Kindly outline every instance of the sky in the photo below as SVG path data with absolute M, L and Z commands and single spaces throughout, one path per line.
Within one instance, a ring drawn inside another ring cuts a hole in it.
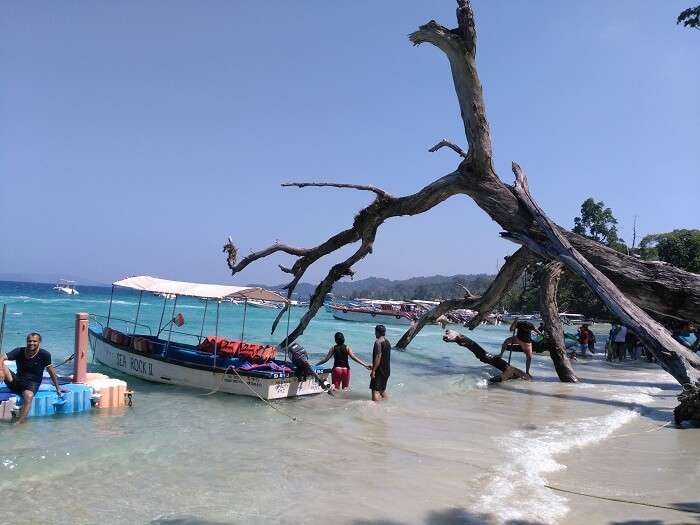
M 356 212 L 371 202 L 372 194 L 352 190 L 279 187 L 287 181 L 328 181 L 375 184 L 395 195 L 407 195 L 455 169 L 459 159 L 451 150 L 426 151 L 443 137 L 467 147 L 446 57 L 431 45 L 412 46 L 406 36 L 430 18 L 455 27 L 453 0 L 320 1 L 16 2 L 0 0 L 0 272 L 58 273 L 107 282 L 138 274 L 207 282 L 278 284 L 289 278 L 276 267 L 294 260 L 281 254 L 259 262 L 232 278 L 220 249 L 230 234 L 242 255 L 280 240 L 296 246 L 313 246 L 350 225 Z M 497 172 L 504 181 L 511 183 L 510 161 L 517 161 L 526 170 L 533 195 L 554 220 L 569 229 L 586 197 L 604 201 L 618 218 L 622 237 L 631 243 L 633 218 L 636 214 L 638 235 L 700 226 L 697 200 L 700 160 L 699 31 L 676 26 L 675 19 L 689 1 L 632 0 L 573 2 L 549 0 L 473 0 L 478 32 L 477 60 L 491 126 Z M 455 196 L 424 215 L 391 219 L 379 229 L 373 254 L 355 266 L 357 279 L 372 276 L 400 279 L 422 275 L 493 272 L 517 246 L 498 237 L 499 227 L 466 196 Z M 350 251 L 346 249 L 311 266 L 304 281 L 318 280 Z

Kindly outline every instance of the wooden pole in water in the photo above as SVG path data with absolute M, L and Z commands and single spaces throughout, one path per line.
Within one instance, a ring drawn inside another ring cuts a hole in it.
M 89 323 L 89 317 L 88 313 L 81 312 L 76 314 L 75 321 L 74 356 L 73 383 L 85 383 L 87 370 L 88 327 Z
M 4 333 L 5 324 L 6 312 L 6 308 L 7 310 L 6 304 L 3 304 L 2 315 L 2 317 L 0 323 L 0 356 L 2 353 L 2 345 Z

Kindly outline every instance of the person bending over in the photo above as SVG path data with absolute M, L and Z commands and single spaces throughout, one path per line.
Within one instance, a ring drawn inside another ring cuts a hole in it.
M 17 421 L 18 425 L 23 423 L 32 406 L 33 399 L 41 384 L 44 370 L 47 370 L 58 395 L 67 391 L 60 388 L 58 379 L 51 363 L 51 354 L 40 347 L 41 341 L 40 334 L 33 332 L 26 337 L 26 347 L 17 347 L 5 355 L 0 355 L 0 370 L 1 378 L 12 392 L 22 397 L 22 404 Z M 15 375 L 5 364 L 6 359 L 16 361 L 17 371 Z
M 333 356 L 334 360 L 332 371 L 332 384 L 337 390 L 350 388 L 350 367 L 348 357 L 369 370 L 373 367 L 356 357 L 351 348 L 345 344 L 345 338 L 343 332 L 336 332 L 334 337 L 336 345 L 330 348 L 325 358 L 318 362 L 316 366 L 322 365 L 326 362 Z
M 308 376 L 314 377 L 314 379 L 323 390 L 331 394 L 331 385 L 320 377 L 309 363 L 309 358 L 307 353 L 303 347 L 297 343 L 293 342 L 284 349 L 289 355 L 293 364 L 296 368 L 296 372 L 299 382 L 305 381 Z
M 378 401 L 387 398 L 386 388 L 390 373 L 391 344 L 385 339 L 386 329 L 384 325 L 377 325 L 375 328 L 375 341 L 373 351 L 373 362 L 370 375 L 371 379 L 370 386 L 373 401 Z

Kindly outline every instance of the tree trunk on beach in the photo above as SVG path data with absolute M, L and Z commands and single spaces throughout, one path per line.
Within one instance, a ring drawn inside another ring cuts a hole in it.
M 540 280 L 539 293 L 539 305 L 545 328 L 544 338 L 551 358 L 560 381 L 565 382 L 578 382 L 570 361 L 567 356 L 563 332 L 563 328 L 559 314 L 557 299 L 557 292 L 560 278 L 564 268 L 562 263 L 553 261 L 544 266 Z
M 498 178 L 493 166 L 492 145 L 481 85 L 476 66 L 476 35 L 474 15 L 468 0 L 457 0 L 457 28 L 450 30 L 431 20 L 409 36 L 414 45 L 429 43 L 443 51 L 448 58 L 468 145 L 468 152 L 446 140 L 439 141 L 430 151 L 448 147 L 463 159 L 454 171 L 431 183 L 411 196 L 396 197 L 375 186 L 329 182 L 295 182 L 282 185 L 302 188 L 308 186 L 346 188 L 375 193 L 373 202 L 357 213 L 352 226 L 313 248 L 301 248 L 279 243 L 249 255 L 237 263 L 237 249 L 231 240 L 223 247 L 233 275 L 258 259 L 280 251 L 298 257 L 291 268 L 279 266 L 294 277 L 286 287 L 289 298 L 309 266 L 321 258 L 345 246 L 360 241 L 360 246 L 350 256 L 330 269 L 311 297 L 309 309 L 282 345 L 299 337 L 320 308 L 335 282 L 345 276 L 353 276 L 352 265 L 371 253 L 378 228 L 389 218 L 424 213 L 453 195 L 467 195 L 505 230 L 503 237 L 523 245 L 544 259 L 558 260 L 590 286 L 612 312 L 638 336 L 668 372 L 683 385 L 700 379 L 700 359 L 677 343 L 666 330 L 647 315 L 642 308 L 673 317 L 700 320 L 700 276 L 663 264 L 638 260 L 568 231 L 552 223 L 531 197 L 523 170 L 514 162 L 515 183 L 511 188 Z
M 477 343 L 468 337 L 453 330 L 446 330 L 442 341 L 455 343 L 468 349 L 482 362 L 492 366 L 501 371 L 501 374 L 492 378 L 490 382 L 500 382 L 512 379 L 530 379 L 529 374 L 509 364 L 503 359 L 488 352 Z

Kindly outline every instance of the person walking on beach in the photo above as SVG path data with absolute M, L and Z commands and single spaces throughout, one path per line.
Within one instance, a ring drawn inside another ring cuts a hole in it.
M 325 358 L 318 362 L 316 366 L 323 364 L 329 360 L 332 355 L 334 359 L 332 371 L 332 383 L 336 390 L 344 389 L 348 389 L 350 385 L 350 368 L 348 358 L 353 360 L 369 370 L 372 370 L 372 365 L 366 363 L 357 357 L 353 352 L 350 346 L 345 345 L 345 338 L 343 332 L 336 332 L 334 337 L 336 345 L 330 348 Z
M 67 391 L 60 388 L 57 376 L 51 364 L 51 354 L 40 347 L 41 341 L 41 335 L 33 331 L 26 337 L 26 347 L 17 347 L 5 355 L 0 355 L 0 376 L 12 393 L 22 396 L 22 405 L 17 420 L 18 425 L 23 423 L 32 406 L 34 397 L 42 382 L 44 369 L 47 370 L 58 395 Z M 5 364 L 6 360 L 16 361 L 17 373 L 13 373 Z
M 375 328 L 375 341 L 373 351 L 373 361 L 370 376 L 371 377 L 370 386 L 373 401 L 379 401 L 387 398 L 386 388 L 390 373 L 391 344 L 385 339 L 386 329 L 384 325 L 377 325 Z
M 508 338 L 503 342 L 500 355 L 502 356 L 508 346 L 513 345 L 519 346 L 526 356 L 526 373 L 529 374 L 532 358 L 532 338 L 531 334 L 533 331 L 540 334 L 533 324 L 527 321 L 522 321 L 516 318 L 511 325 L 509 330 L 516 333 L 514 335 Z

